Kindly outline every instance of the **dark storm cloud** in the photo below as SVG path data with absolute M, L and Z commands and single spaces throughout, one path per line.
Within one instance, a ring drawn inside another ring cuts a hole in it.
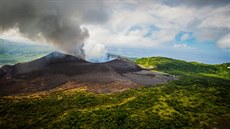
M 63 0 L 4 0 L 0 2 L 0 33 L 5 31 L 17 27 L 22 34 L 27 37 L 33 40 L 38 40 L 44 37 L 46 41 L 53 44 L 58 48 L 70 54 L 75 53 L 78 57 L 84 58 L 81 48 L 85 39 L 89 37 L 88 29 L 80 27 L 83 24 L 91 23 L 95 24 L 99 24 L 107 21 L 108 15 L 105 5 L 99 1 L 87 1 Z

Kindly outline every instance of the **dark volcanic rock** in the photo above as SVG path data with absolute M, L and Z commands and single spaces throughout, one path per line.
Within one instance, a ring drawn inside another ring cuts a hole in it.
M 118 72 L 124 73 L 127 72 L 133 72 L 142 70 L 139 66 L 135 64 L 135 63 L 128 60 L 126 59 L 118 58 L 109 62 L 106 62 L 105 64 L 113 68 Z
M 1 67 L 0 70 L 0 78 L 4 77 L 7 78 L 11 78 L 12 76 L 12 74 L 13 76 L 15 72 L 15 68 L 13 66 L 7 65 L 5 65 Z
M 55 65 L 55 64 L 72 63 L 70 62 L 79 63 L 87 63 L 87 62 L 74 56 L 68 55 L 63 54 L 58 52 L 53 52 L 49 54 L 48 55 L 36 60 L 29 62 L 23 63 L 19 63 L 14 66 L 16 70 L 16 74 L 19 73 L 26 73 L 31 72 L 37 70 L 43 69 L 47 67 L 48 66 Z
M 9 95 L 21 93 L 27 93 L 40 91 L 53 89 L 58 87 L 67 88 L 74 88 L 78 87 L 83 84 L 89 89 L 95 89 L 91 91 L 98 92 L 110 92 L 122 90 L 142 84 L 143 85 L 154 85 L 164 83 L 175 78 L 169 76 L 161 75 L 158 73 L 156 78 L 153 72 L 147 74 L 143 74 L 142 70 L 139 66 L 132 62 L 128 60 L 120 58 L 104 63 L 90 63 L 84 60 L 78 58 L 74 56 L 64 54 L 57 52 L 53 52 L 39 59 L 29 62 L 21 63 L 11 66 L 7 65 L 0 68 L 0 95 Z

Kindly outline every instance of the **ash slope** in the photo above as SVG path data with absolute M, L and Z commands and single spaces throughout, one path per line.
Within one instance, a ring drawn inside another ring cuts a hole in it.
M 17 94 L 22 93 L 30 93 L 40 91 L 49 90 L 57 88 L 62 88 L 66 89 L 71 88 L 77 88 L 86 87 L 87 90 L 99 93 L 110 92 L 114 92 L 124 90 L 133 87 L 137 87 L 141 85 L 149 86 L 152 85 L 161 84 L 171 80 L 176 79 L 174 77 L 164 74 L 152 72 L 144 70 L 134 63 L 128 60 L 121 58 L 116 59 L 109 62 L 103 63 L 91 63 L 78 58 L 74 56 L 64 54 L 57 52 L 53 52 L 39 59 L 29 62 L 23 63 L 19 63 L 12 66 L 7 65 L 3 66 L 0 70 L 0 96 Z

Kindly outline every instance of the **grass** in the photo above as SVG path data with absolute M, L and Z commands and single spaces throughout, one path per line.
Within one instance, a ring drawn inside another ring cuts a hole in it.
M 16 43 L 8 41 L 2 40 L 0 38 L 0 66 L 3 65 L 10 65 L 22 62 L 25 62 L 37 59 L 53 51 L 54 50 L 50 47 L 46 46 L 42 46 L 31 44 Z
M 131 89 L 120 93 L 106 94 L 94 94 L 80 89 L 76 89 L 61 91 L 32 94 L 27 96 L 23 95 L 2 97 L 0 99 L 0 127 L 3 128 L 85 128 L 109 128 L 113 129 L 122 128 L 145 128 L 178 129 L 182 128 L 186 129 L 207 128 L 215 127 L 220 128 L 226 128 L 230 125 L 224 125 L 230 122 L 230 113 L 229 109 L 230 103 L 230 75 L 229 77 L 230 71 L 226 67 L 230 64 L 210 65 L 191 62 L 186 62 L 167 58 L 157 57 L 152 58 L 144 58 L 136 60 L 136 63 L 146 67 L 154 67 L 154 70 L 165 72 L 178 76 L 178 80 L 154 87 Z

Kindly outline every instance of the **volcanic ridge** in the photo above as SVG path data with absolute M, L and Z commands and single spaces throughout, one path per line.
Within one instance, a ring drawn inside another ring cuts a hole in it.
M 97 93 L 106 93 L 122 91 L 130 88 L 134 88 L 142 86 L 151 86 L 164 83 L 171 80 L 176 79 L 173 76 L 166 74 L 156 72 L 152 72 L 148 70 L 143 69 L 137 65 L 135 63 L 123 58 L 118 58 L 108 62 L 102 63 L 91 63 L 71 55 L 67 55 L 59 52 L 53 52 L 39 59 L 30 62 L 20 63 L 11 66 L 9 65 L 2 66 L 0 69 L 0 96 L 11 95 L 23 93 L 32 93 L 40 91 L 59 89 L 83 88 L 89 91 Z

